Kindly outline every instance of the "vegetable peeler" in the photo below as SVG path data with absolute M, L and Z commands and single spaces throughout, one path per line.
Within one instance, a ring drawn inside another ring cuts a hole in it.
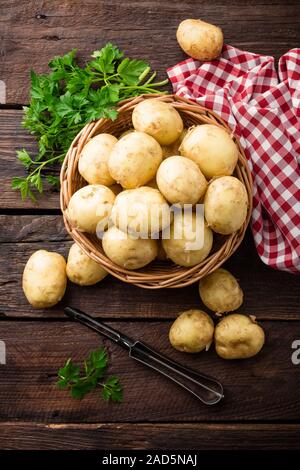
M 66 307 L 64 311 L 66 315 L 105 336 L 129 351 L 129 356 L 139 362 L 153 369 L 171 380 L 189 392 L 206 405 L 213 405 L 217 403 L 224 397 L 222 384 L 215 379 L 195 371 L 180 364 L 155 351 L 142 342 L 134 340 L 129 337 L 85 313 L 77 309 L 70 307 Z

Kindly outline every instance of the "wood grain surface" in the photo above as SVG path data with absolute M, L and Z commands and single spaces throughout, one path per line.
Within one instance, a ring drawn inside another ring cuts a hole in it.
M 300 435 L 300 365 L 294 365 L 291 360 L 293 340 L 300 339 L 300 292 L 299 277 L 270 269 L 261 262 L 256 253 L 250 230 L 239 250 L 225 265 L 240 281 L 245 297 L 241 312 L 256 315 L 266 331 L 267 339 L 265 347 L 257 357 L 244 361 L 225 361 L 217 357 L 213 347 L 208 352 L 197 355 L 180 354 L 170 347 L 167 337 L 171 322 L 181 310 L 192 308 L 204 308 L 199 298 L 197 285 L 175 290 L 147 291 L 120 282 L 109 276 L 97 286 L 81 288 L 69 283 L 64 301 L 49 310 L 35 310 L 27 303 L 21 288 L 22 271 L 28 258 L 35 250 L 43 248 L 59 252 L 66 256 L 71 242 L 65 230 L 59 208 L 59 193 L 48 187 L 37 205 L 29 200 L 22 202 L 18 193 L 10 190 L 11 177 L 26 174 L 16 158 L 16 150 L 25 147 L 34 153 L 36 146 L 34 137 L 21 127 L 22 105 L 28 103 L 29 71 L 47 72 L 47 61 L 54 56 L 77 47 L 81 62 L 108 41 L 116 42 L 131 57 L 147 59 L 160 78 L 164 78 L 166 68 L 185 58 L 177 44 L 175 34 L 178 23 L 185 18 L 201 17 L 222 27 L 226 43 L 255 52 L 274 56 L 276 60 L 286 51 L 300 45 L 300 1 L 259 0 L 173 1 L 142 0 L 125 2 L 97 0 L 80 1 L 54 0 L 2 0 L 0 8 L 0 79 L 5 81 L 7 93 L 6 102 L 0 110 L 0 339 L 6 343 L 6 365 L 0 364 L 0 449 L 217 449 L 299 449 Z M 132 336 L 143 340 L 156 349 L 181 362 L 220 379 L 226 388 L 224 402 L 215 407 L 206 407 L 160 376 L 129 359 L 126 353 L 115 345 L 65 318 L 61 310 L 66 304 L 71 304 L 107 321 Z M 59 391 L 55 386 L 57 370 L 69 356 L 80 362 L 90 350 L 104 343 L 111 357 L 110 371 L 120 376 L 124 389 L 124 403 L 120 405 L 107 404 L 94 392 L 81 401 L 72 400 L 65 391 Z

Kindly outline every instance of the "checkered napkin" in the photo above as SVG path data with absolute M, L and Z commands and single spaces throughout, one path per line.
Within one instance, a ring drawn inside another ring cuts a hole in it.
M 191 99 L 219 114 L 228 124 L 240 141 L 245 151 L 252 174 L 254 183 L 252 229 L 258 253 L 264 263 L 274 268 L 300 274 L 300 49 L 291 50 L 280 58 L 278 68 L 278 77 L 276 72 L 273 57 L 254 54 L 225 45 L 220 58 L 210 62 L 200 62 L 190 58 L 167 70 L 174 91 L 177 95 Z

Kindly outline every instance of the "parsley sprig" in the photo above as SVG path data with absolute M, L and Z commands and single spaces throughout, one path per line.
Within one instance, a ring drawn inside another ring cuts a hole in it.
M 82 399 L 85 395 L 99 386 L 102 387 L 102 396 L 105 401 L 111 400 L 115 402 L 122 402 L 123 396 L 122 389 L 119 380 L 116 376 L 110 376 L 103 383 L 102 380 L 106 372 L 108 364 L 108 358 L 107 353 L 104 347 L 102 347 L 89 354 L 88 359 L 84 361 L 84 369 L 82 372 L 80 367 L 74 364 L 71 358 L 68 359 L 63 367 L 58 371 L 59 380 L 57 384 L 60 389 L 69 389 L 72 397 L 78 399 Z
M 45 178 L 50 185 L 59 186 L 59 179 L 50 171 L 53 165 L 62 161 L 73 139 L 85 124 L 95 119 L 102 118 L 116 119 L 117 115 L 116 106 L 118 102 L 124 99 L 146 93 L 162 93 L 157 88 L 166 84 L 167 80 L 155 82 L 156 72 L 151 73 L 150 67 L 147 61 L 127 58 L 115 45 L 109 43 L 100 50 L 92 52 L 92 59 L 82 67 L 77 64 L 75 49 L 64 55 L 53 58 L 49 63 L 51 72 L 47 74 L 38 74 L 31 70 L 31 99 L 29 107 L 24 107 L 24 113 L 23 126 L 36 136 L 38 141 L 38 153 L 34 156 L 30 155 L 26 149 L 18 150 L 17 156 L 28 172 L 27 177 L 15 177 L 12 181 L 12 189 L 20 190 L 22 199 L 29 197 L 36 201 L 35 192 L 42 193 Z

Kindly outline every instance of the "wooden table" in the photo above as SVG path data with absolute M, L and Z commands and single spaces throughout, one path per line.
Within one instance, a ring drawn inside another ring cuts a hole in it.
M 300 338 L 300 301 L 299 278 L 283 272 L 277 272 L 263 265 L 256 254 L 250 230 L 239 251 L 225 264 L 239 279 L 245 294 L 245 301 L 240 311 L 256 315 L 266 331 L 267 341 L 263 351 L 255 358 L 241 362 L 227 362 L 217 357 L 214 350 L 194 356 L 180 354 L 170 347 L 167 336 L 171 322 L 182 309 L 201 308 L 196 285 L 181 290 L 147 291 L 119 282 L 110 276 L 97 286 L 82 289 L 70 283 L 63 302 L 50 310 L 33 310 L 25 299 L 21 287 L 21 275 L 27 258 L 37 249 L 46 248 L 66 255 L 71 242 L 65 231 L 59 209 L 59 193 L 48 189 L 37 205 L 28 200 L 22 203 L 18 194 L 10 189 L 10 177 L 24 173 L 15 156 L 16 149 L 24 147 L 35 149 L 34 139 L 20 126 L 23 104 L 28 102 L 29 70 L 47 71 L 46 65 L 51 57 L 78 46 L 80 56 L 85 57 L 108 41 L 115 42 L 131 56 L 147 58 L 163 79 L 166 67 L 174 64 L 185 57 L 176 43 L 175 30 L 180 20 L 190 17 L 201 17 L 222 26 L 227 43 L 256 52 L 273 55 L 278 59 L 281 54 L 300 44 L 300 1 L 176 1 L 118 1 L 2 0 L 1 17 L 0 79 L 5 81 L 7 89 L 7 104 L 0 109 L 0 243 L 0 340 L 5 341 L 7 350 L 7 365 L 0 365 L 0 448 L 5 449 L 217 449 L 295 449 L 299 447 L 300 433 L 300 366 L 292 365 L 292 341 Z M 63 316 L 62 309 L 69 303 L 102 318 L 181 362 L 214 376 L 224 383 L 227 398 L 217 407 L 207 408 L 163 378 L 131 361 L 123 350 Z M 111 370 L 121 377 L 124 388 L 124 403 L 120 405 L 106 404 L 95 391 L 82 401 L 71 400 L 67 393 L 58 390 L 55 384 L 57 370 L 69 356 L 80 362 L 92 348 L 100 344 L 105 344 L 111 357 Z

